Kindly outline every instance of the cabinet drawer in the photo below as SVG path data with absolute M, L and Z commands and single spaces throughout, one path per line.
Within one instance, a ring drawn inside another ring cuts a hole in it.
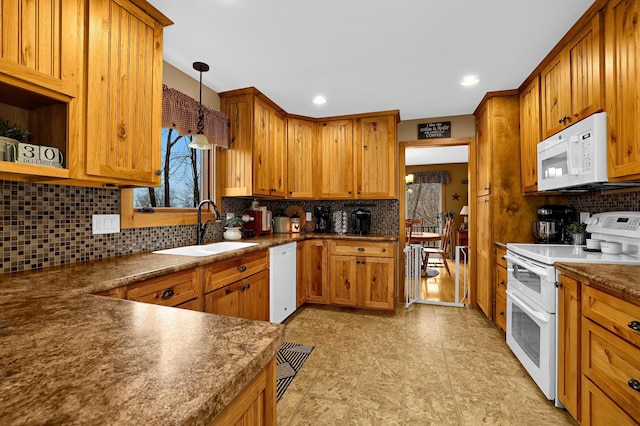
M 367 256 L 389 257 L 393 257 L 393 243 L 381 243 L 354 241 L 330 241 L 330 253 L 333 255 L 344 255 Z
M 640 331 L 635 331 L 630 325 L 635 327 L 640 326 L 640 307 L 617 297 L 608 294 L 591 287 L 585 286 L 583 296 L 583 315 L 637 346 L 640 346 Z
M 507 313 L 506 306 L 506 299 L 498 295 L 496 298 L 496 306 L 495 321 L 498 326 L 506 333 L 506 317 Z
M 215 290 L 254 274 L 267 269 L 268 265 L 267 251 L 263 250 L 222 261 L 205 267 L 204 276 L 204 282 L 205 294 Z
M 621 426 L 633 426 L 638 424 L 632 418 L 619 407 L 603 392 L 587 378 L 583 375 L 582 380 L 582 401 L 583 405 L 582 412 L 582 426 L 614 425 Z
M 507 271 L 503 266 L 496 265 L 496 293 L 504 299 L 506 299 L 507 279 Z
M 505 258 L 503 257 L 506 255 L 506 251 L 504 248 L 500 247 L 496 247 L 495 250 L 496 259 L 496 263 L 506 269 L 507 267 L 507 262 Z
M 193 299 L 189 301 L 176 306 L 176 308 L 178 308 L 196 311 L 203 311 L 202 306 L 202 300 L 198 298 L 197 299 Z
M 130 300 L 167 306 L 175 306 L 199 297 L 200 292 L 197 286 L 198 281 L 196 275 L 195 269 L 191 269 L 156 278 L 127 286 L 126 299 Z
M 618 337 L 612 333 L 587 319 L 583 317 L 583 342 L 582 346 L 583 368 L 583 374 L 590 379 L 629 414 L 636 419 L 640 421 L 640 391 L 633 389 L 629 384 L 630 380 L 640 381 L 640 349 Z

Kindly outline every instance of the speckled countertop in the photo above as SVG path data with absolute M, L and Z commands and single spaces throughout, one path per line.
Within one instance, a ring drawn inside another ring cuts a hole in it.
M 564 263 L 558 262 L 553 265 L 560 269 L 579 276 L 589 281 L 590 284 L 612 292 L 620 294 L 623 298 L 640 303 L 640 265 L 591 264 L 579 263 Z
M 363 239 L 357 235 L 313 234 L 274 235 L 253 239 L 259 245 L 228 253 L 202 257 L 179 256 L 145 253 L 0 276 L 0 417 L 2 424 L 206 424 L 229 403 L 274 356 L 282 342 L 284 326 L 280 325 L 96 296 L 91 293 L 114 288 L 177 271 L 206 264 L 292 241 L 308 238 Z M 395 236 L 371 235 L 364 238 L 373 241 L 397 241 Z

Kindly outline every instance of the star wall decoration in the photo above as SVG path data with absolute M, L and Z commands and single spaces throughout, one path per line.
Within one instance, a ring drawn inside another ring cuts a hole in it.
M 459 194 L 455 193 L 452 195 L 452 199 L 456 201 L 459 200 L 460 196 Z

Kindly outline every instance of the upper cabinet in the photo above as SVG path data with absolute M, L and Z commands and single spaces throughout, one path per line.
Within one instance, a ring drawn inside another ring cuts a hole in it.
M 313 198 L 313 171 L 309 164 L 311 160 L 316 137 L 316 123 L 310 120 L 291 118 L 287 118 L 287 197 L 297 199 L 309 199 Z
M 163 25 L 139 7 L 127 1 L 105 0 L 93 0 L 88 3 L 87 76 L 86 155 L 86 175 L 111 178 L 121 183 L 125 182 L 156 185 L 160 184 L 160 175 L 155 173 L 160 170 L 161 154 L 162 42 Z M 82 171 L 80 166 L 76 172 L 81 179 Z
M 316 188 L 315 193 L 318 198 L 342 199 L 355 198 L 354 189 L 354 166 L 353 143 L 353 120 L 349 119 L 323 121 L 319 123 L 318 130 L 317 151 L 314 158 L 318 162 L 313 164 Z
M 477 190 L 476 197 L 485 196 L 490 194 L 491 184 L 491 142 L 490 138 L 491 128 L 491 122 L 488 110 L 488 103 L 483 103 L 478 109 L 475 114 L 476 118 L 476 134 L 477 152 L 476 183 Z
M 605 10 L 606 89 L 607 93 L 608 149 L 608 171 L 610 179 L 619 181 L 640 179 L 640 124 L 638 120 L 640 109 L 638 102 L 640 95 L 640 86 L 637 69 L 640 62 L 640 44 L 638 44 L 638 17 L 640 13 L 640 0 L 611 0 Z
M 541 72 L 541 121 L 543 138 L 549 137 L 566 127 L 593 113 L 603 109 L 604 105 L 603 79 L 601 77 L 601 69 L 603 65 L 603 56 L 601 24 L 602 18 L 601 14 L 597 14 Z
M 531 82 L 520 94 L 520 120 L 521 176 L 523 193 L 533 193 L 537 192 L 537 144 L 541 141 L 540 120 L 540 99 L 539 76 L 536 76 Z
M 144 0 L 55 1 L 0 0 L 0 94 L 4 103 L 0 103 L 0 117 L 31 131 L 28 144 L 37 145 L 29 152 L 39 154 L 59 151 L 63 167 L 51 167 L 33 164 L 25 158 L 23 162 L 0 162 L 0 179 L 96 185 L 106 183 L 143 186 L 159 183 L 160 148 L 162 75 L 162 28 L 172 23 Z M 51 147 L 58 151 L 44 150 L 39 147 Z
M 253 97 L 247 93 L 242 95 L 226 96 L 220 96 L 220 110 L 228 115 L 230 125 L 228 137 L 229 149 L 219 150 L 217 157 L 217 178 L 220 196 L 246 196 L 252 194 L 252 166 L 253 162 L 252 153 Z
M 281 198 L 285 198 L 286 172 L 286 136 L 284 116 L 255 96 L 254 101 L 254 143 L 253 147 L 254 185 L 254 195 L 272 196 Z
M 354 142 L 355 148 L 356 180 L 356 194 L 358 198 L 365 198 L 380 199 L 397 197 L 397 170 L 398 146 L 396 141 L 397 137 L 397 115 L 359 118 L 355 120 L 355 135 Z

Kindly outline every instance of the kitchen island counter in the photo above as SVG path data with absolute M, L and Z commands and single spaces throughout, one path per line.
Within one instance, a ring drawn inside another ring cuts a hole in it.
M 573 263 L 566 263 L 558 262 L 553 265 L 558 268 L 577 275 L 587 280 L 590 285 L 594 286 L 606 291 L 615 293 L 626 299 L 640 303 L 640 265 L 595 264 Z

